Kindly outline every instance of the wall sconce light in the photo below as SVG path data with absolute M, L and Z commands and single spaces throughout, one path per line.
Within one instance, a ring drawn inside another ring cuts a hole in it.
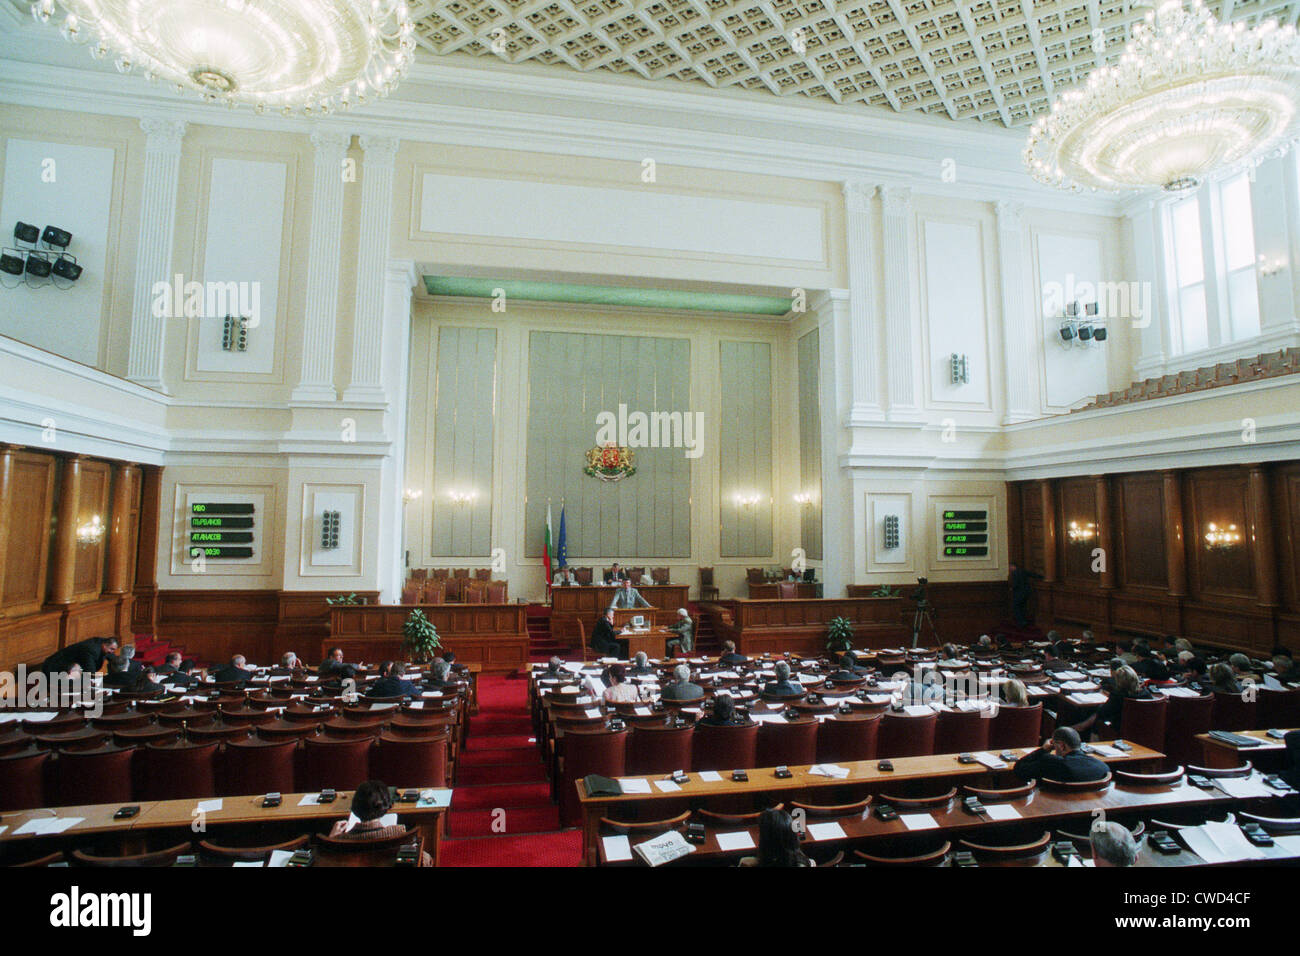
M 954 385 L 969 384 L 969 358 L 964 354 L 952 353 L 949 361 L 950 383 Z
M 100 517 L 97 513 L 90 521 L 78 527 L 76 531 L 76 535 L 78 542 L 84 545 L 97 545 L 103 540 L 106 530 Z
M 1067 538 L 1072 543 L 1085 543 L 1094 539 L 1096 534 L 1096 528 L 1095 524 L 1090 522 L 1081 526 L 1077 521 L 1071 521 L 1067 529 Z
M 420 499 L 422 495 L 422 489 L 406 488 L 403 493 L 402 498 L 404 504 L 409 504 Z
M 1285 269 L 1287 265 L 1286 259 L 1279 257 L 1268 257 L 1261 253 L 1257 258 L 1257 271 L 1260 276 L 1266 278 L 1276 275 Z
M 890 514 L 883 517 L 883 549 L 888 550 L 893 550 L 898 548 L 900 544 L 900 519 L 898 515 Z
M 326 510 L 322 513 L 321 524 L 321 550 L 334 550 L 339 548 L 341 520 L 341 513 L 336 510 Z
M 448 490 L 448 497 L 453 504 L 459 506 L 469 506 L 476 500 L 478 493 L 473 489 L 462 491 L 456 489 Z
M 1225 528 L 1218 527 L 1215 522 L 1209 522 L 1205 538 L 1207 548 L 1218 550 L 1233 548 L 1241 542 L 1241 536 L 1235 524 L 1230 524 Z
M 798 492 L 793 497 L 794 502 L 802 508 L 809 508 L 814 502 L 814 497 L 811 493 L 805 492 Z
M 736 503 L 740 508 L 751 509 L 756 507 L 760 500 L 760 496 L 756 493 L 736 493 L 735 498 Z

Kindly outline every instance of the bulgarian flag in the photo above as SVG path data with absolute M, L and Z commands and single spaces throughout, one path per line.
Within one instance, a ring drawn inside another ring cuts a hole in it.
M 552 517 L 551 506 L 548 500 L 544 538 L 543 563 L 544 567 L 546 588 L 548 594 L 550 594 L 552 578 Z

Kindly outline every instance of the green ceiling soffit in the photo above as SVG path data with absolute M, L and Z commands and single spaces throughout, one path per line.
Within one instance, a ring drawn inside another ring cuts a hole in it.
M 556 283 L 435 276 L 424 276 L 427 293 L 433 296 L 492 298 L 498 289 L 503 290 L 507 298 L 536 301 L 672 310 L 781 316 L 791 311 L 791 299 L 784 297 L 722 294 L 691 291 L 618 287 Z

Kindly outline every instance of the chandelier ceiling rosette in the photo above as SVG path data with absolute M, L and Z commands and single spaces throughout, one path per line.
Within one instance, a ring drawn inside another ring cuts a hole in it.
M 75 43 L 86 43 L 95 58 L 113 57 L 120 72 L 141 71 L 148 80 L 169 83 L 179 93 L 196 92 L 208 101 L 250 106 L 257 112 L 324 114 L 357 106 L 389 93 L 409 68 L 415 49 L 414 26 L 405 0 L 34 0 L 30 11 L 40 23 L 61 22 L 63 36 Z

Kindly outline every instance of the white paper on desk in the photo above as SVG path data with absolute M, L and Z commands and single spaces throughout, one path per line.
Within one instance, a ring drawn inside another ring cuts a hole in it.
M 1124 752 L 1112 746 L 1103 744 L 1094 743 L 1090 745 L 1099 755 L 1106 757 L 1115 758 L 1123 756 Z
M 1086 867 L 1095 867 L 1095 861 L 1091 859 L 1084 859 L 1078 856 L 1070 856 L 1066 867 L 1077 867 L 1081 868 Z
M 6 825 L 0 825 L 0 835 L 1 835 L 8 830 L 8 826 Z
M 633 859 L 631 847 L 628 836 L 623 835 L 607 836 L 602 839 L 607 862 L 618 862 L 629 861 Z
M 930 705 L 925 704 L 904 705 L 903 710 L 907 715 L 916 717 L 927 716 L 934 713 Z
M 602 717 L 602 713 L 599 708 L 587 708 L 584 712 L 586 717 L 594 719 Z
M 71 817 L 62 818 L 58 817 L 44 817 L 30 820 L 14 831 L 14 836 L 28 834 L 44 835 L 61 833 L 81 822 L 85 818 Z
M 751 718 L 757 723 L 789 723 L 782 714 L 762 713 L 751 714 Z
M 1062 681 L 1060 685 L 1063 690 L 1070 691 L 1095 691 L 1098 685 L 1090 681 L 1069 680 Z M 1057 677 L 1061 677 L 1058 673 Z
M 1166 696 L 1193 698 L 1201 696 L 1197 692 L 1189 688 L 1183 687 L 1163 687 L 1161 688 L 1155 688 L 1156 692 Z
M 244 867 L 259 868 L 264 868 L 265 864 L 261 861 L 257 860 L 249 861 L 238 860 L 233 862 L 233 867 L 238 868 Z
M 1018 811 L 1012 804 L 985 804 L 986 813 L 990 820 L 1001 821 L 1016 819 L 1021 817 Z
M 319 681 L 319 676 L 309 676 L 305 678 L 307 683 L 315 683 Z
M 320 805 L 319 793 L 310 793 L 302 796 L 297 806 L 319 806 Z
M 848 838 L 846 833 L 838 822 L 826 822 L 822 823 L 808 824 L 806 828 L 810 838 L 815 841 Z
M 443 696 L 441 692 L 435 691 L 426 691 L 421 694 L 422 699 L 433 699 L 440 698 Z
M 195 809 L 200 813 L 215 812 L 220 811 L 223 806 L 223 802 L 222 798 L 216 798 L 207 800 L 199 801 Z
M 1049 691 L 1041 687 L 1035 686 L 1029 686 L 1025 689 L 1029 697 L 1043 697 L 1049 695 Z
M 380 703 L 372 703 L 369 709 L 371 712 L 384 711 L 390 710 L 395 708 L 399 705 L 395 702 L 382 702 Z
M 1276 796 L 1277 792 L 1266 786 L 1259 777 L 1253 774 L 1249 777 L 1238 778 L 1224 777 L 1215 780 L 1230 796 L 1237 798 L 1262 797 Z
M 892 700 L 892 696 L 888 694 L 868 694 L 865 699 L 869 702 L 878 704 L 887 703 Z
M 958 710 L 965 712 L 980 711 L 986 709 L 989 705 L 987 701 L 975 699 L 964 699 L 957 701 L 956 706 Z
M 899 818 L 909 830 L 922 830 L 938 828 L 938 824 L 930 813 L 918 813 L 916 814 L 899 814 Z
M 293 855 L 293 851 L 283 850 L 272 850 L 270 858 L 267 864 L 268 868 L 281 868 L 286 867 L 289 860 Z
M 419 808 L 436 807 L 449 807 L 453 794 L 453 789 L 435 788 L 427 788 L 420 791 L 420 797 L 416 804 Z
M 617 778 L 624 794 L 651 794 L 650 782 L 644 778 Z
M 648 707 L 642 707 L 638 706 L 633 708 L 633 714 L 636 716 L 651 716 L 653 711 Z
M 669 780 L 657 780 L 653 783 L 661 792 L 676 792 L 682 789 L 676 782 Z
M 722 778 L 720 773 L 713 771 L 700 771 L 699 776 L 700 780 L 704 782 L 720 782 Z
M 738 831 L 736 832 L 720 833 L 716 834 L 717 847 L 722 851 L 735 851 L 754 848 L 755 844 L 751 835 L 746 831 Z
M 1106 695 L 1100 692 L 1086 693 L 1079 692 L 1068 695 L 1069 699 L 1079 704 L 1087 705 L 1104 703 L 1107 699 Z
M 1262 859 L 1265 855 L 1262 850 L 1249 842 L 1239 827 L 1234 824 L 1225 822 L 1208 822 L 1202 827 L 1229 859 Z
M 164 689 L 167 693 L 176 694 L 182 694 L 186 688 L 181 686 L 164 684 Z
M 591 704 L 595 699 L 589 694 L 585 694 L 575 699 L 574 703 L 579 704 Z
M 1059 680 L 1064 681 L 1078 681 L 1083 680 L 1086 675 L 1080 672 L 1071 670 L 1066 670 L 1062 671 L 1057 671 L 1054 676 Z
M 34 723 L 42 723 L 50 721 L 56 716 L 56 712 L 29 712 L 25 713 L 16 713 L 7 719 L 23 720 Z
M 424 700 L 410 702 L 407 709 L 423 710 L 424 705 Z
M 566 685 L 558 689 L 558 693 L 569 694 L 574 694 L 578 693 L 579 689 L 577 686 L 571 685 Z
M 814 775 L 830 777 L 836 779 L 842 779 L 848 776 L 850 771 L 848 769 L 835 764 L 818 764 L 813 766 L 808 770 L 809 775 Z
M 891 691 L 904 689 L 907 686 L 905 681 L 879 681 L 876 686 L 878 689 Z
M 988 752 L 978 752 L 973 755 L 975 760 L 989 769 L 994 770 L 1006 769 L 1007 763 L 993 754 Z

